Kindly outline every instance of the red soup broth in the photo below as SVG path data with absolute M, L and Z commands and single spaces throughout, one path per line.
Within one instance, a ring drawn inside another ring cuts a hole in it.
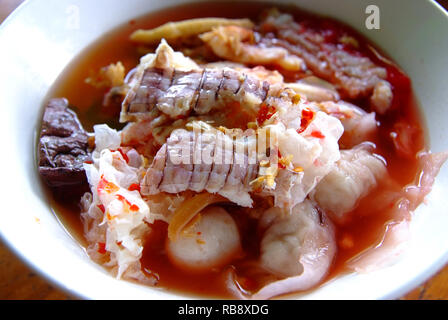
M 118 123 L 119 110 L 106 110 L 101 106 L 105 90 L 97 89 L 85 83 L 87 77 L 108 64 L 121 61 L 128 72 L 137 65 L 140 57 L 136 45 L 129 40 L 130 34 L 137 29 L 148 29 L 156 27 L 166 22 L 202 17 L 253 18 L 255 22 L 263 10 L 274 6 L 285 12 L 291 13 L 297 19 L 304 19 L 326 30 L 326 37 L 332 42 L 331 34 L 345 31 L 360 40 L 360 53 L 371 58 L 375 63 L 388 69 L 388 81 L 392 84 L 394 91 L 394 111 L 384 117 L 376 115 L 380 125 L 378 134 L 373 141 L 376 145 L 376 152 L 385 158 L 389 174 L 396 183 L 402 187 L 412 182 L 420 170 L 416 157 L 401 157 L 396 151 L 390 136 L 398 122 L 412 129 L 413 154 L 424 148 L 424 130 L 409 78 L 395 65 L 379 58 L 371 49 L 372 45 L 360 35 L 343 24 L 333 20 L 308 14 L 290 6 L 286 7 L 257 3 L 239 3 L 237 11 L 233 5 L 218 2 L 183 5 L 149 14 L 130 21 L 103 36 L 74 59 L 58 79 L 49 94 L 49 98 L 58 97 L 67 97 L 87 131 L 92 129 L 93 124 L 106 123 L 120 130 L 124 125 Z M 158 287 L 185 294 L 203 297 L 232 298 L 232 294 L 225 286 L 226 269 L 235 268 L 244 263 L 244 258 L 230 266 L 204 273 L 196 274 L 183 271 L 171 264 L 165 252 L 165 242 L 167 231 L 167 224 L 159 221 L 152 226 L 152 231 L 146 242 L 141 262 L 143 271 L 158 278 Z M 352 215 L 352 219 L 342 226 L 336 225 L 336 233 L 338 252 L 327 279 L 332 278 L 344 272 L 347 260 L 374 244 L 382 234 L 384 225 L 391 218 L 381 211 L 367 216 L 356 210 L 379 205 L 371 195 L 362 199 L 359 206 Z M 50 194 L 50 203 L 55 212 L 66 228 L 81 244 L 85 245 L 79 207 L 73 200 L 65 201 Z M 239 214 L 237 209 L 229 208 L 244 236 L 243 246 L 247 257 L 257 258 L 259 237 L 254 221 Z M 366 101 L 351 101 L 354 103 L 369 110 Z M 243 284 L 250 288 L 252 279 L 242 278 Z M 284 77 L 295 77 L 289 74 Z

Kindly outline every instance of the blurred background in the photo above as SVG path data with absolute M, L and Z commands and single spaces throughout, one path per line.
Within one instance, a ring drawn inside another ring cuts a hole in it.
M 0 239 L 0 300 L 11 299 L 56 300 L 76 299 L 76 297 L 72 297 L 60 290 L 27 266 L 18 258 L 9 249 Z M 448 264 L 434 276 L 426 282 L 411 291 L 399 299 L 408 300 L 448 300 Z M 25 0 L 0 0 L 0 24 L 16 8 Z M 446 9 L 448 10 L 448 0 L 436 0 Z M 400 0 L 404 2 L 407 0 Z

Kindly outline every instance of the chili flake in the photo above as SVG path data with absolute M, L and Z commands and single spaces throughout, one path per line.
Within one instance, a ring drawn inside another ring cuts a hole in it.
M 305 108 L 302 110 L 302 114 L 300 127 L 297 131 L 298 133 L 302 133 L 306 129 L 313 119 L 314 117 L 314 112 L 311 110 L 307 108 Z
M 318 138 L 322 139 L 325 138 L 325 134 L 324 136 L 320 131 L 312 131 L 311 134 L 312 137 Z
M 117 148 L 119 149 L 111 150 L 111 152 L 119 152 L 123 158 L 126 162 L 127 164 L 129 161 L 129 159 L 127 155 L 123 151 L 121 148 Z
M 118 200 L 122 201 L 123 202 L 128 205 L 130 210 L 133 211 L 138 211 L 139 209 L 140 208 L 136 205 L 131 203 L 123 196 L 119 194 L 116 195 L 116 196 Z
M 257 123 L 260 125 L 262 125 L 265 121 L 270 119 L 276 111 L 276 108 L 273 106 L 268 106 L 264 104 L 262 104 L 258 112 L 257 117 Z
M 108 181 L 104 178 L 104 175 L 102 175 L 97 187 L 97 191 L 99 194 L 103 192 L 111 193 L 116 192 L 119 190 L 119 187 L 113 183 Z
M 105 208 L 103 204 L 100 204 L 96 206 L 103 212 L 101 213 L 105 213 Z
M 130 191 L 139 191 L 140 193 L 140 184 L 136 183 L 132 184 L 131 184 L 128 189 Z
M 98 248 L 97 252 L 101 254 L 105 254 L 107 252 L 106 249 L 106 244 L 103 242 L 99 242 L 98 244 Z

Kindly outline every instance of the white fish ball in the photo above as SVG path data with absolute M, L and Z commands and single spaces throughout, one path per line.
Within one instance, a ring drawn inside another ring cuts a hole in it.
M 199 220 L 191 226 L 183 230 L 175 241 L 171 241 L 167 238 L 166 247 L 168 256 L 173 264 L 183 269 L 191 271 L 204 271 L 219 267 L 228 263 L 238 255 L 241 251 L 240 236 L 236 223 L 229 213 L 224 209 L 220 207 L 210 207 L 201 211 Z

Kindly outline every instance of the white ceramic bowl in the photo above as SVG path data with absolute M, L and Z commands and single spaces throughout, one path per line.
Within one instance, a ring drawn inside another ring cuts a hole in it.
M 126 1 L 112 0 L 34 0 L 23 3 L 0 27 L 0 100 L 2 124 L 0 128 L 2 143 L 0 197 L 1 201 L 0 226 L 1 235 L 11 248 L 31 266 L 65 290 L 82 298 L 101 299 L 172 299 L 186 297 L 163 291 L 116 280 L 89 259 L 81 247 L 61 226 L 45 200 L 38 181 L 34 145 L 45 96 L 56 78 L 73 57 L 107 31 L 118 25 L 150 11 L 188 1 L 184 0 L 130 0 Z M 297 4 L 304 9 L 337 18 L 352 26 L 386 51 L 412 78 L 416 94 L 421 103 L 428 127 L 430 146 L 433 151 L 448 150 L 448 131 L 445 124 L 448 119 L 448 91 L 446 85 L 448 70 L 448 18 L 441 8 L 432 1 L 410 0 L 403 1 L 371 0 L 296 0 Z M 419 207 L 412 223 L 412 238 L 408 252 L 394 265 L 372 273 L 363 275 L 353 274 L 342 276 L 302 297 L 312 299 L 377 299 L 398 297 L 425 280 L 448 261 L 448 239 L 446 232 L 448 225 L 448 166 L 444 166 L 438 177 L 426 204 Z M 365 26 L 366 7 L 374 2 L 380 9 L 380 30 L 367 30 Z

